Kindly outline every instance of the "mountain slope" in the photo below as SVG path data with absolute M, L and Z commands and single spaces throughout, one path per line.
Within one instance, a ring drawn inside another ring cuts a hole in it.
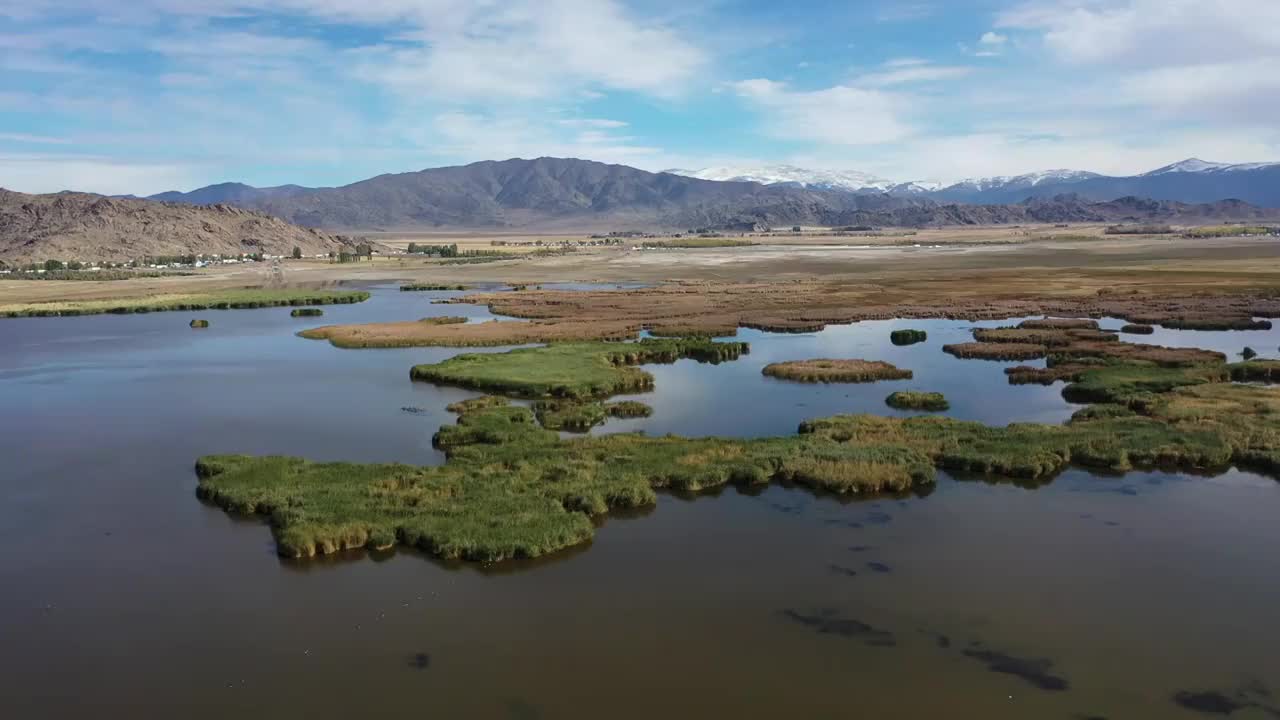
M 227 205 L 196 206 L 68 192 L 45 195 L 30 195 L 0 189 L 0 260 L 12 264 L 55 259 L 90 261 L 123 261 L 159 255 L 265 253 L 287 255 L 296 246 L 309 255 L 345 248 L 352 240 L 315 230 L 300 227 L 261 213 Z

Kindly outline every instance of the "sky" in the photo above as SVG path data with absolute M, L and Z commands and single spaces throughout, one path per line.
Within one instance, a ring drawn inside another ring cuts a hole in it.
M 1280 161 L 1280 0 L 841 0 L 127 0 L 0 0 L 0 187 L 27 192 L 81 191 L 147 194 L 232 180 L 258 185 L 338 186 L 383 173 L 514 157 L 578 157 L 653 170 L 776 163 L 871 173 L 897 181 L 942 181 L 1061 168 L 1130 175 L 1189 157 L 1222 162 Z

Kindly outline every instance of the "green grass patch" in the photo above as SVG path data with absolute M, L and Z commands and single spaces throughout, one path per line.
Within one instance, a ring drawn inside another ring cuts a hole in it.
M 295 308 L 289 313 L 293 317 L 318 317 L 323 316 L 324 313 L 322 309 L 318 308 Z
M 415 366 L 411 371 L 412 379 L 506 395 L 537 398 L 601 399 L 612 395 L 648 391 L 653 385 L 652 375 L 634 366 L 647 363 L 669 363 L 685 357 L 712 363 L 737 359 L 748 350 L 747 344 L 739 342 L 715 342 L 704 339 L 647 339 L 632 343 L 593 342 L 583 343 L 563 343 L 491 354 L 462 354 L 436 364 Z
M 340 304 L 361 302 L 369 298 L 369 293 L 362 291 L 299 290 L 295 289 L 260 289 L 256 290 L 233 290 L 204 293 L 175 294 L 111 300 L 75 301 L 0 305 L 0 317 L 47 317 L 101 314 L 119 314 L 220 309 L 246 309 L 285 306 Z
M 905 346 L 925 342 L 927 338 L 927 331 L 916 329 L 891 330 L 890 339 L 892 344 L 898 346 Z
M 904 391 L 898 391 L 889 395 L 885 401 L 888 406 L 898 409 L 937 411 L 944 411 L 950 408 L 949 403 L 943 394 L 938 392 Z

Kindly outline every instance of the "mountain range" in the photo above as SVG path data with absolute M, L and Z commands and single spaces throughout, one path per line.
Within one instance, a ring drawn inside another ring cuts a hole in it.
M 1231 198 L 1266 207 L 1280 207 L 1280 163 L 1226 164 L 1191 158 L 1134 176 L 1110 176 L 1082 170 L 1056 169 L 1018 175 L 967 179 L 953 184 L 920 181 L 896 182 L 864 173 L 849 171 L 812 170 L 785 165 L 718 167 L 695 170 L 669 170 L 673 173 L 712 180 L 747 181 L 864 193 L 879 193 L 915 197 L 927 197 L 938 201 L 983 204 L 1004 204 L 1022 201 L 1030 197 L 1050 197 L 1071 192 L 1091 200 L 1104 201 L 1130 196 L 1193 203 L 1211 202 Z
M 167 192 L 149 199 L 192 204 L 227 203 L 264 212 L 303 226 L 355 230 L 401 230 L 435 228 L 506 228 L 595 230 L 862 224 L 914 226 L 1027 222 L 1259 219 L 1273 215 L 1252 206 L 1280 207 L 1280 164 L 1226 165 L 1189 160 L 1126 179 L 1068 170 L 965 181 L 942 188 L 920 183 L 896 183 L 859 173 L 836 173 L 783 166 L 654 172 L 584 160 L 545 157 L 491 161 L 380 176 L 341 187 L 307 188 L 294 185 L 261 188 L 235 183 L 217 184 L 186 193 Z

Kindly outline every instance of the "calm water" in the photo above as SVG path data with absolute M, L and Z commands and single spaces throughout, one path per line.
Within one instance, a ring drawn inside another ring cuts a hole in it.
M 498 718 L 767 717 L 1195 718 L 1170 700 L 1178 690 L 1214 690 L 1277 706 L 1261 692 L 1280 694 L 1280 553 L 1280 482 L 1239 471 L 1208 479 L 1152 472 L 1102 478 L 1074 470 L 1037 489 L 947 477 L 926 497 L 847 502 L 775 486 L 751 496 L 734 490 L 690 500 L 665 494 L 649 513 L 607 519 L 592 545 L 543 562 L 492 567 L 448 566 L 408 551 L 297 563 L 280 560 L 264 523 L 234 518 L 195 499 L 192 461 L 201 454 L 228 452 L 297 454 L 319 459 L 441 461 L 429 438 L 449 417 L 442 406 L 470 393 L 409 382 L 408 367 L 457 353 L 452 349 L 340 350 L 292 334 L 317 322 L 271 310 L 204 312 L 214 327 L 192 332 L 186 313 L 1 321 L 0 341 L 0 692 L 6 717 L 347 717 L 352 715 Z M 954 360 L 939 345 L 967 338 L 972 322 L 864 322 L 805 336 L 743 332 L 753 352 L 733 364 L 655 366 L 654 417 L 598 429 L 752 436 L 791 433 L 803 418 L 857 410 L 893 414 L 882 398 L 896 388 L 946 391 L 956 416 L 999 423 L 1017 420 L 1061 421 L 1073 411 L 1054 387 L 1006 385 L 1002 363 Z M 882 358 L 916 371 L 914 380 L 870 385 L 795 386 L 759 375 L 766 362 L 816 356 Z M 449 293 L 402 293 L 382 287 L 367 304 L 326 308 L 325 322 L 413 319 L 437 313 L 489 317 L 481 307 L 431 304 Z M 1276 355 L 1280 332 L 1161 332 L 1140 340 Z M 892 327 L 927 328 L 928 342 L 900 349 L 887 342 Z M 1256 705 L 1232 718 L 1270 717 Z

